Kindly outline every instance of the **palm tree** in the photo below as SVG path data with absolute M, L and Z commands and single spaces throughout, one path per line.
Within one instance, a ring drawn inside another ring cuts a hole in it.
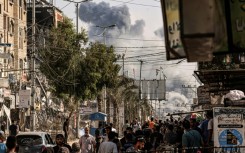
M 130 78 L 127 78 L 120 76 L 118 77 L 118 81 L 115 87 L 108 90 L 107 95 L 108 99 L 107 100 L 108 105 L 107 108 L 110 107 L 109 104 L 112 104 L 113 108 L 113 122 L 117 129 L 118 129 L 118 120 L 119 114 L 118 116 L 119 110 L 119 106 L 123 104 L 125 112 L 124 111 L 125 116 L 124 118 L 128 120 L 132 120 L 138 116 L 136 108 L 140 108 L 139 106 L 139 102 L 138 87 L 134 85 L 134 80 Z M 107 109 L 107 112 L 109 112 L 109 109 Z M 144 105 L 140 106 L 143 107 L 144 107 Z M 108 121 L 109 123 L 109 119 L 108 117 Z

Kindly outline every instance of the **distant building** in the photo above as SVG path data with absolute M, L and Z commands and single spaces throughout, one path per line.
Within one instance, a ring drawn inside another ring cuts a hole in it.
M 42 102 L 46 103 L 47 105 L 50 93 L 47 93 L 48 82 L 47 81 L 45 76 L 39 71 L 40 57 L 38 54 L 38 50 L 45 48 L 47 44 L 46 43 L 47 36 L 49 35 L 50 30 L 53 26 L 57 27 L 58 26 L 58 22 L 62 22 L 63 20 L 63 16 L 62 11 L 57 8 L 51 3 L 45 0 L 36 0 L 35 7 L 35 33 L 32 32 L 33 22 L 32 23 L 33 18 L 32 13 L 33 15 L 33 7 L 32 0 L 27 0 L 27 22 L 28 32 L 27 30 L 28 36 L 27 55 L 29 63 L 31 63 L 31 57 L 33 52 L 33 48 L 32 44 L 36 43 L 35 44 L 35 104 L 34 108 L 38 111 L 43 108 L 42 107 Z M 27 123 L 28 125 L 30 121 L 30 117 L 28 115 L 27 119 Z M 32 36 L 35 36 L 35 42 L 32 41 Z M 31 84 L 31 81 L 30 79 L 28 86 L 32 85 Z M 38 123 L 41 124 L 43 123 Z
M 58 26 L 58 22 L 62 22 L 63 20 L 63 16 L 62 11 L 57 8 L 51 3 L 45 0 L 36 0 L 35 9 L 35 23 L 35 32 L 36 40 L 35 44 L 36 50 L 40 49 L 45 48 L 46 44 L 46 39 L 49 33 L 49 31 L 53 26 L 57 27 Z M 36 55 L 36 70 L 35 70 L 37 75 L 36 82 L 37 87 L 41 90 L 40 92 L 36 94 L 37 101 L 41 101 L 41 100 L 44 96 L 46 93 L 45 88 L 47 84 L 46 78 L 40 73 L 38 69 L 39 65 L 39 57 L 37 53 Z M 31 36 L 33 35 L 32 32 L 32 0 L 28 0 L 27 7 L 27 18 L 28 24 L 27 22 L 28 28 L 28 35 Z M 27 53 L 29 60 L 31 59 L 32 47 L 32 38 L 30 37 L 28 39 L 28 44 Z

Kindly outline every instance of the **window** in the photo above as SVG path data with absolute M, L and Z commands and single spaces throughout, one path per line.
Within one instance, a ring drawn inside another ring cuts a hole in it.
M 27 9 L 26 0 L 24 0 L 23 8 L 26 12 Z
M 19 6 L 22 7 L 22 0 L 19 0 Z
M 14 32 L 14 22 L 15 21 L 11 20 L 9 26 L 9 30 L 10 34 L 12 34 L 13 36 Z
M 4 4 L 3 8 L 4 6 L 4 11 L 8 10 L 7 9 L 6 0 L 4 0 Z
M 3 25 L 3 29 L 6 30 L 7 26 L 7 16 L 5 14 L 4 16 L 3 19 L 4 17 L 3 22 L 4 22 Z
M 43 142 L 42 137 L 41 137 L 37 135 L 20 135 L 16 137 L 17 139 L 17 144 L 20 145 L 38 145 L 43 144 Z
M 2 4 L 0 4 L 0 14 L 2 14 Z
M 19 68 L 22 69 L 24 68 L 24 64 L 23 59 L 20 59 L 19 62 Z
M 23 36 L 24 30 L 21 28 L 19 28 L 19 48 L 22 49 L 23 49 L 24 39 L 24 34 Z
M 23 11 L 21 7 L 19 10 L 19 19 L 23 20 Z
M 4 42 L 3 41 L 3 34 L 0 34 L 0 43 Z

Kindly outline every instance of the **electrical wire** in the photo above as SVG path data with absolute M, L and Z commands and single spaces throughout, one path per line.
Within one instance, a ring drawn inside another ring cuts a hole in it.
M 117 2 L 130 4 L 134 5 L 143 6 L 151 7 L 160 8 L 160 6 L 152 5 L 143 4 L 137 3 L 128 2 L 124 2 L 119 0 L 109 0 L 112 1 Z
M 105 37 L 107 40 L 108 38 L 115 39 L 124 40 L 128 40 L 132 41 L 130 40 L 141 41 L 154 41 L 152 42 L 160 41 L 164 42 L 164 40 L 162 39 L 157 39 L 159 40 L 155 39 L 144 39 L 130 38 L 122 38 L 118 37 L 104 36 L 92 35 L 92 37 Z

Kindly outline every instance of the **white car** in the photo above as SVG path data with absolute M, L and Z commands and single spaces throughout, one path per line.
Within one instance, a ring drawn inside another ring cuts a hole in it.
M 21 133 L 17 134 L 16 139 L 17 139 L 18 153 L 43 153 L 47 152 L 47 149 L 50 148 L 54 147 L 55 145 L 50 135 L 46 132 L 19 132 Z

